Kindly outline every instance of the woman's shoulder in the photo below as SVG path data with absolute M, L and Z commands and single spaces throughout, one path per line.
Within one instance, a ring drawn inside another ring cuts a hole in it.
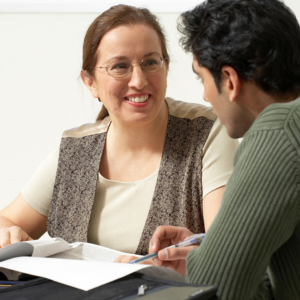
M 213 112 L 213 111 L 212 107 L 207 106 L 197 103 L 193 103 L 182 101 L 175 100 L 167 96 L 166 101 L 168 106 L 169 112 L 170 115 L 181 118 L 185 118 L 190 119 L 192 120 L 200 117 L 204 117 L 211 120 L 215 121 L 217 117 L 216 116 Z
M 95 134 L 99 134 L 107 132 L 107 129 L 111 121 L 110 117 L 108 115 L 105 119 L 97 121 L 94 123 L 90 123 L 81 125 L 81 126 L 64 131 L 63 136 L 64 137 L 73 137 L 78 138 Z

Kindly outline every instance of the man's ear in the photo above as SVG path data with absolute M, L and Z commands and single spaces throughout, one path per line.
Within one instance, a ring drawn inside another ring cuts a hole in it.
M 235 69 L 230 66 L 226 66 L 226 65 L 222 67 L 222 74 L 224 81 L 223 85 L 228 93 L 229 99 L 232 102 L 234 102 L 240 94 L 242 86 L 242 81 L 235 70 Z
M 98 92 L 96 88 L 96 84 L 94 79 L 87 71 L 83 70 L 84 71 L 81 71 L 80 75 L 83 82 L 91 92 L 92 96 L 95 98 L 99 98 Z

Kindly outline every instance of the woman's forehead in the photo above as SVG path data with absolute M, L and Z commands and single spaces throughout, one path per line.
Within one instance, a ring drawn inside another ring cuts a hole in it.
M 135 24 L 137 25 L 124 26 L 120 26 L 113 29 L 107 32 L 102 38 L 98 47 L 98 53 L 105 60 L 109 59 L 113 57 L 117 57 L 130 58 L 134 56 L 138 56 L 142 58 L 150 53 L 157 53 L 161 56 L 161 45 L 159 37 L 155 30 L 151 27 L 143 24 Z

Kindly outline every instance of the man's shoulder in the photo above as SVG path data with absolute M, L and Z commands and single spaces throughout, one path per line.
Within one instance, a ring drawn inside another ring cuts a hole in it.
M 257 118 L 245 135 L 241 144 L 242 146 L 236 154 L 236 160 L 245 149 L 254 149 L 253 144 L 258 152 L 260 148 L 265 150 L 260 154 L 265 156 L 278 155 L 275 153 L 284 149 L 285 157 L 293 157 L 300 161 L 300 98 L 287 103 L 278 103 L 268 106 Z
M 257 118 L 249 130 L 248 133 L 255 131 L 268 130 L 285 130 L 289 131 L 289 127 L 291 126 L 291 123 L 294 123 L 298 132 L 300 129 L 300 98 L 298 98 L 293 101 L 286 103 L 275 103 L 270 105 L 264 110 L 261 113 Z

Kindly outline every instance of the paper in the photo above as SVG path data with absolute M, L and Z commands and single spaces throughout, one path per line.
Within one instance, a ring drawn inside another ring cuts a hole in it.
M 126 253 L 122 252 L 111 249 L 98 245 L 87 243 L 78 242 L 70 244 L 60 238 L 53 238 L 46 240 L 41 240 L 27 241 L 11 244 L 1 249 L 0 250 L 0 262 L 12 258 L 22 256 L 45 257 L 50 257 L 72 259 L 88 260 L 105 261 L 112 262 L 120 255 L 133 255 Z
M 64 284 L 87 291 L 94 288 L 120 278 L 137 271 L 152 266 L 148 265 L 138 264 L 133 265 L 129 264 L 104 262 L 89 261 L 52 258 L 30 257 L 19 257 L 0 262 L 0 266 L 8 269 L 12 269 L 16 271 L 42 277 Z
M 62 239 L 58 238 L 51 239 L 42 241 L 36 241 L 22 242 L 9 245 L 0 250 L 0 261 L 6 259 L 0 263 L 0 269 L 5 275 L 13 280 L 17 280 L 19 273 L 24 273 L 42 277 L 86 291 L 115 280 L 137 271 L 147 268 L 151 272 L 157 274 L 156 276 L 173 279 L 182 282 L 185 278 L 178 273 L 167 268 L 161 267 L 154 267 L 150 265 L 140 264 L 130 264 L 112 263 L 120 255 L 133 255 L 93 244 L 85 243 L 75 243 L 69 244 Z
M 73 259 L 90 261 L 109 262 L 113 262 L 118 256 L 123 255 L 133 255 L 131 254 L 130 254 L 118 251 L 101 246 L 88 243 L 79 243 L 81 244 L 69 250 L 55 254 L 49 257 L 56 258 Z M 136 255 L 139 256 L 141 255 Z
M 50 238 L 52 239 L 44 240 L 40 240 L 28 241 L 25 243 L 29 243 L 34 246 L 34 250 L 32 256 L 35 257 L 45 257 L 64 251 L 78 247 L 81 243 L 74 243 L 70 244 L 60 238 Z
M 25 258 L 24 256 L 31 258 L 36 257 L 47 257 L 59 259 L 60 263 L 73 264 L 71 263 L 77 264 L 76 260 L 99 262 L 108 262 L 112 263 L 119 255 L 133 255 L 118 251 L 94 244 L 77 242 L 70 244 L 60 238 L 52 238 L 47 240 L 38 240 L 15 243 L 0 249 L 0 261 L 10 261 L 19 257 Z M 0 271 L 10 280 L 18 280 L 19 274 L 24 273 L 43 277 L 67 284 L 59 279 L 52 279 L 60 276 L 60 264 L 55 264 L 59 269 L 54 272 L 43 268 L 48 268 L 48 265 L 43 266 L 31 266 L 31 268 L 26 268 L 26 270 L 18 270 L 21 268 L 16 268 L 14 262 L 10 262 L 11 266 L 6 268 L 0 263 Z M 90 273 L 85 273 L 85 280 L 90 279 Z M 121 272 L 119 276 L 117 272 L 115 279 L 124 276 Z M 66 276 L 73 275 L 73 273 L 66 271 Z M 104 284 L 100 281 L 99 285 Z M 23 265 L 18 266 L 23 268 Z M 33 268 L 38 267 L 38 270 Z M 130 272 L 125 275 L 132 273 Z
M 0 250 L 0 261 L 6 260 L 12 258 L 20 256 L 27 256 L 44 257 L 48 256 L 64 251 L 78 247 L 82 243 L 77 243 L 69 244 L 61 238 L 52 238 L 47 240 L 43 240 L 25 241 L 11 244 L 1 249 Z

